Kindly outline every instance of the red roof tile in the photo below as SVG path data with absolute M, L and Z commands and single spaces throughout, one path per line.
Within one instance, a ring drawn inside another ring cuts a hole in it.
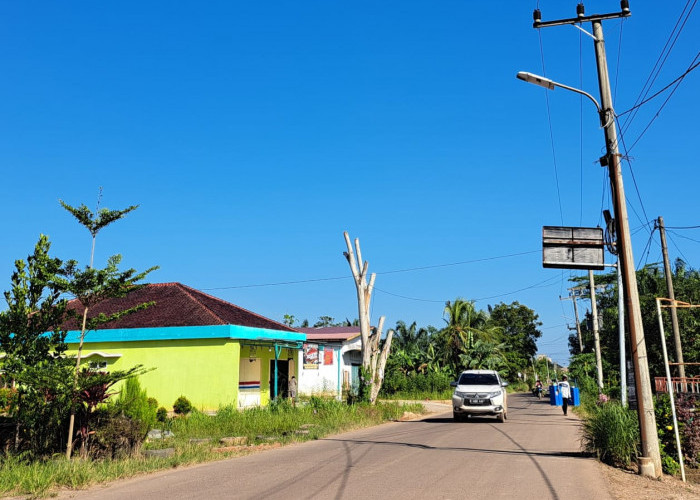
M 331 327 L 309 328 L 298 328 L 298 330 L 307 335 L 307 340 L 348 340 L 359 336 L 361 332 L 359 326 L 353 326 L 351 327 Z
M 108 315 L 148 302 L 156 302 L 152 306 L 123 317 L 116 321 L 104 325 L 99 329 L 140 328 L 182 326 L 236 325 L 292 332 L 298 331 L 283 324 L 264 317 L 225 301 L 179 283 L 147 284 L 122 298 L 106 299 L 88 311 L 88 316 L 93 317 L 101 313 Z M 81 313 L 83 309 L 78 300 L 71 300 L 68 307 Z M 74 319 L 64 326 L 69 330 L 76 330 L 80 327 Z

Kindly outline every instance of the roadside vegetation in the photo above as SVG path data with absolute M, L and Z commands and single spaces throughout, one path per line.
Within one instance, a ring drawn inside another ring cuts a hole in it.
M 291 443 L 319 439 L 332 434 L 400 419 L 407 412 L 418 415 L 424 411 L 420 404 L 379 403 L 373 406 L 365 404 L 350 405 L 337 400 L 312 397 L 293 406 L 285 399 L 263 408 L 252 408 L 242 411 L 232 407 L 223 407 L 213 416 L 194 410 L 156 421 L 157 410 L 153 401 L 140 402 L 131 408 L 125 408 L 123 400 L 108 404 L 101 410 L 104 414 L 140 412 L 140 417 L 130 421 L 140 424 L 131 429 L 133 440 L 116 433 L 125 431 L 122 426 L 98 428 L 89 459 L 71 461 L 60 455 L 36 460 L 24 455 L 5 455 L 0 457 L 0 495 L 29 495 L 46 496 L 61 488 L 83 488 L 96 484 L 155 471 L 242 455 Z M 143 432 L 147 422 L 157 428 L 148 440 Z M 114 452 L 109 457 L 97 452 L 104 451 L 105 444 Z
M 596 276 L 596 285 L 606 285 L 604 290 L 596 292 L 599 315 L 602 319 L 600 330 L 601 353 L 603 360 L 604 387 L 600 394 L 595 380 L 596 369 L 590 313 L 581 322 L 583 348 L 581 352 L 576 334 L 570 335 L 569 344 L 572 356 L 569 368 L 570 378 L 580 389 L 582 406 L 576 410 L 584 420 L 583 445 L 606 463 L 625 468 L 634 463 L 639 452 L 638 412 L 621 406 L 618 336 L 618 317 L 616 275 L 612 272 Z M 665 278 L 661 264 L 652 264 L 640 269 L 637 274 L 650 373 L 652 380 L 657 377 L 665 377 L 658 319 L 655 304 L 656 297 L 667 297 Z M 682 451 L 686 469 L 698 468 L 700 464 L 700 419 L 696 417 L 700 411 L 700 399 L 696 394 L 676 395 L 676 412 L 678 417 Z M 679 475 L 680 468 L 673 427 L 670 399 L 667 394 L 659 393 L 653 397 L 663 470 L 666 474 Z M 700 311 L 696 309 L 677 309 L 685 363 L 692 363 L 686 367 L 686 376 L 698 375 L 697 367 L 691 364 L 700 362 Z M 676 299 L 690 303 L 700 303 L 700 272 L 690 268 L 680 259 L 675 262 L 673 277 Z M 669 313 L 663 317 L 665 332 L 672 331 Z M 587 286 L 587 279 L 576 279 L 579 285 Z M 673 355 L 672 340 L 668 340 L 670 354 Z M 676 368 L 672 366 L 672 376 L 678 376 Z

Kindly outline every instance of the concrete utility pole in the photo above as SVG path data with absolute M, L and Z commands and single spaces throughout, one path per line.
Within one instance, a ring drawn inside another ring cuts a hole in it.
M 601 392 L 603 388 L 603 376 L 602 359 L 600 341 L 596 299 L 594 278 L 592 270 L 588 270 L 589 281 L 592 313 L 592 326 L 594 337 L 594 343 L 596 363 L 597 381 L 599 392 Z
M 664 271 L 668 292 L 668 297 L 671 301 L 671 315 L 672 329 L 674 337 L 676 356 L 676 362 L 679 363 L 679 376 L 685 380 L 685 371 L 681 340 L 678 321 L 674 290 L 673 285 L 671 268 L 669 260 L 664 222 L 663 217 L 659 216 L 656 224 L 659 229 L 664 263 Z
M 631 344 L 631 350 L 635 375 L 641 443 L 641 455 L 639 459 L 639 471 L 642 476 L 660 477 L 662 473 L 661 461 L 645 341 L 630 234 L 626 202 L 624 191 L 617 135 L 605 49 L 602 20 L 630 16 L 629 4 L 628 0 L 621 0 L 621 12 L 599 15 L 585 16 L 583 3 L 577 5 L 577 17 L 573 18 L 546 22 L 541 22 L 541 12 L 537 8 L 533 14 L 533 27 L 538 28 L 561 25 L 578 25 L 590 21 L 592 26 L 601 101 L 599 108 L 601 122 L 604 129 L 606 148 L 606 155 L 601 158 L 601 165 L 608 167 L 615 218 L 619 262 L 625 295 L 625 301 Z M 527 80 L 551 89 L 558 86 L 586 95 L 599 105 L 589 94 L 538 76 L 539 82 L 527 75 L 523 75 Z
M 579 352 L 582 353 L 584 352 L 583 346 L 582 335 L 579 319 L 577 305 L 577 298 L 575 294 L 571 293 L 571 288 L 569 297 L 560 297 L 560 300 L 572 300 L 574 309 L 576 326 L 575 329 L 577 333 L 578 340 L 579 346 Z
M 662 473 L 662 468 L 652 394 L 646 347 L 631 240 L 616 131 L 602 26 L 601 20 L 594 20 L 592 23 L 601 98 L 602 118 L 605 124 L 606 154 L 604 162 L 608 166 L 617 227 L 619 255 L 629 326 L 632 353 L 638 396 L 638 408 L 642 449 L 640 460 L 640 473 L 659 478 Z

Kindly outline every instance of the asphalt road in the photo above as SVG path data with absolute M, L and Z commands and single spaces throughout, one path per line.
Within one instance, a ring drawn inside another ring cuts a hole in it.
M 396 422 L 239 458 L 158 473 L 80 492 L 62 493 L 60 498 L 95 499 L 246 499 L 481 499 L 494 498 L 525 499 L 606 500 L 611 498 L 595 459 L 583 457 L 579 450 L 579 422 L 575 416 L 564 417 L 560 410 L 525 393 L 509 396 L 509 419 L 501 425 L 494 417 L 472 419 L 464 423 L 453 423 L 449 406 L 443 406 L 447 413 L 438 413 L 418 421 Z

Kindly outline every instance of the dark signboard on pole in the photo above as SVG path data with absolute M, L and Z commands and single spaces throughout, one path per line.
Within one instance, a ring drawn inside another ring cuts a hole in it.
M 543 268 L 581 269 L 604 270 L 604 249 L 603 228 L 592 228 L 550 226 L 543 226 Z

